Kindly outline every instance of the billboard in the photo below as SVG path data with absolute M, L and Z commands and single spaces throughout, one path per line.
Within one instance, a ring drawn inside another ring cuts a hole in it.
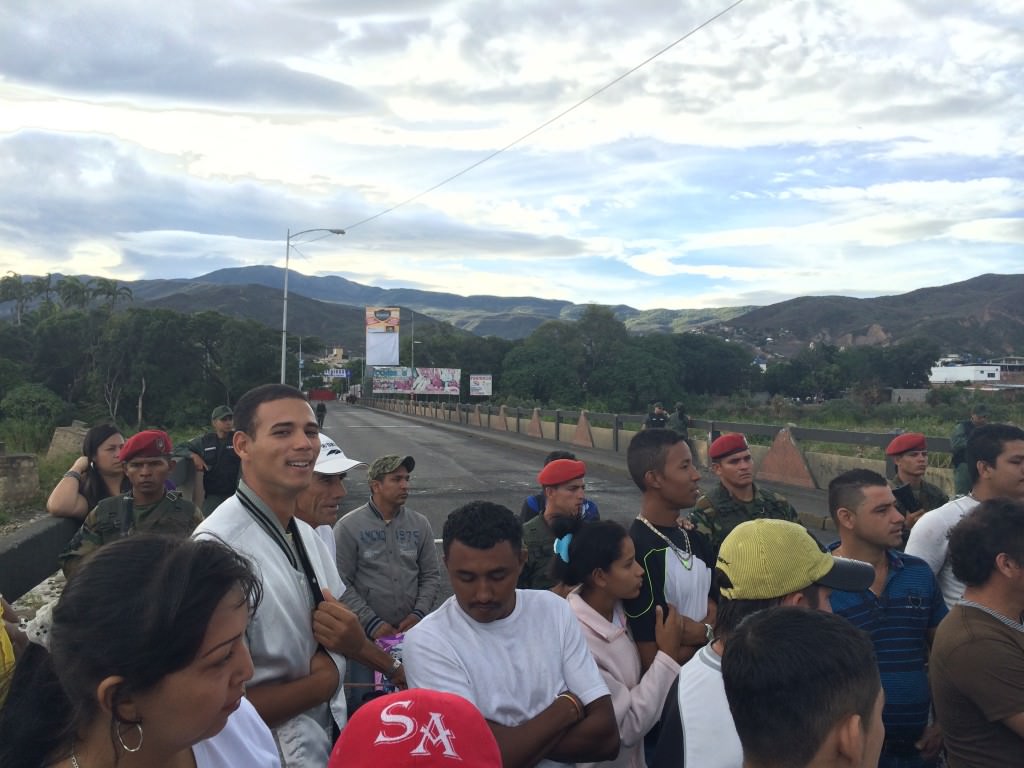
M 415 368 L 392 366 L 386 367 L 380 366 L 373 369 L 373 394 L 407 394 L 412 393 L 428 395 L 458 395 L 460 391 L 459 382 L 462 369 L 434 368 Z
M 492 375 L 488 374 L 471 374 L 469 377 L 469 386 L 470 390 L 469 394 L 472 396 L 492 396 Z
M 348 369 L 342 368 L 328 368 L 322 374 L 324 378 L 350 378 L 352 372 Z
M 396 307 L 365 307 L 366 335 L 366 365 L 396 366 L 399 362 L 399 332 L 400 310 Z

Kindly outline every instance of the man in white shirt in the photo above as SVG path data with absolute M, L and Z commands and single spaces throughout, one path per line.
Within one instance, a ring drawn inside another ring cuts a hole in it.
M 248 391 L 236 402 L 233 446 L 240 459 L 242 476 L 236 494 L 222 503 L 196 530 L 193 536 L 217 538 L 252 561 L 260 578 L 264 596 L 245 633 L 255 671 L 245 694 L 274 734 L 285 768 L 325 767 L 337 729 L 343 726 L 347 717 L 343 687 L 346 655 L 372 662 L 385 654 L 367 639 L 355 615 L 337 600 L 345 588 L 326 546 L 309 525 L 294 516 L 297 497 L 309 486 L 320 447 L 319 433 L 314 413 L 300 391 L 285 385 L 269 384 Z
M 336 545 L 333 526 L 338 521 L 341 501 L 348 495 L 344 482 L 348 472 L 354 469 L 367 469 L 367 464 L 359 460 L 347 457 L 335 441 L 321 431 L 320 436 L 320 452 L 315 463 L 312 482 L 297 498 L 295 516 L 308 523 L 327 545 L 333 561 L 336 557 Z
M 912 527 L 905 552 L 920 558 L 928 563 L 936 577 L 948 607 L 956 605 L 963 595 L 964 585 L 954 574 L 948 557 L 948 535 L 950 530 L 969 512 L 981 502 L 992 498 L 1005 497 L 1019 500 L 1024 499 L 1024 430 L 1013 425 L 993 423 L 980 426 L 973 430 L 967 442 L 966 459 L 972 484 L 971 492 L 927 513 Z
M 660 735 L 650 768 L 739 768 L 743 758 L 742 748 L 729 709 L 722 678 L 722 656 L 732 633 L 747 616 L 774 605 L 789 605 L 830 612 L 829 598 L 832 588 L 855 591 L 867 589 L 874 579 L 874 569 L 865 562 L 834 557 L 822 550 L 811 534 L 797 523 L 766 517 L 740 523 L 724 539 L 718 558 L 716 579 L 720 592 L 714 640 L 682 667 L 677 682 L 667 696 Z
M 464 696 L 482 712 L 498 742 L 504 768 L 544 767 L 613 759 L 619 751 L 619 734 L 609 691 L 589 651 L 578 622 L 566 601 L 546 590 L 516 590 L 516 583 L 524 563 L 521 525 L 514 514 L 504 506 L 477 500 L 450 513 L 443 531 L 444 556 L 454 595 L 407 633 L 403 652 L 409 687 L 431 688 Z

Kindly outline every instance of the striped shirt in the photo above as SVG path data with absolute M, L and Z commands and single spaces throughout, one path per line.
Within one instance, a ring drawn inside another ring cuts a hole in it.
M 887 738 L 912 742 L 920 737 L 929 720 L 930 696 L 927 672 L 929 630 L 936 628 L 948 611 L 930 567 L 922 559 L 894 550 L 888 550 L 889 570 L 882 594 L 877 596 L 869 589 L 860 592 L 832 591 L 830 601 L 833 612 L 844 617 L 870 634 L 878 661 L 881 680 L 885 695 L 883 718 Z

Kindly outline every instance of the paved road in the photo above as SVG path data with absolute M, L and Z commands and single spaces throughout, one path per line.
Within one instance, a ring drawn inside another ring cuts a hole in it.
M 517 513 L 525 496 L 539 491 L 535 478 L 547 452 L 556 444 L 513 433 L 486 432 L 476 428 L 407 417 L 338 402 L 330 405 L 323 430 L 338 442 L 348 455 L 368 461 L 388 453 L 409 454 L 417 460 L 408 506 L 427 515 L 439 539 L 447 513 L 473 499 L 484 499 L 505 505 Z M 624 455 L 564 445 L 588 463 L 587 495 L 598 504 L 603 518 L 616 520 L 628 526 L 638 509 L 639 492 L 626 473 Z M 826 512 L 823 492 L 781 488 L 810 527 L 821 528 L 815 524 Z M 354 471 L 346 483 L 349 493 L 343 504 L 343 512 L 364 503 L 368 495 L 364 472 Z M 705 473 L 704 488 L 715 482 L 709 473 Z M 819 537 L 829 541 L 832 534 L 826 532 Z

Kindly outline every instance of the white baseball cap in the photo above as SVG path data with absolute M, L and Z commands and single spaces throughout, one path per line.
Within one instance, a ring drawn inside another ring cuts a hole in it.
M 347 457 L 335 441 L 325 434 L 320 432 L 320 451 L 315 464 L 314 471 L 319 474 L 330 475 L 336 475 L 344 473 L 352 469 L 358 468 L 367 469 L 367 463 Z

